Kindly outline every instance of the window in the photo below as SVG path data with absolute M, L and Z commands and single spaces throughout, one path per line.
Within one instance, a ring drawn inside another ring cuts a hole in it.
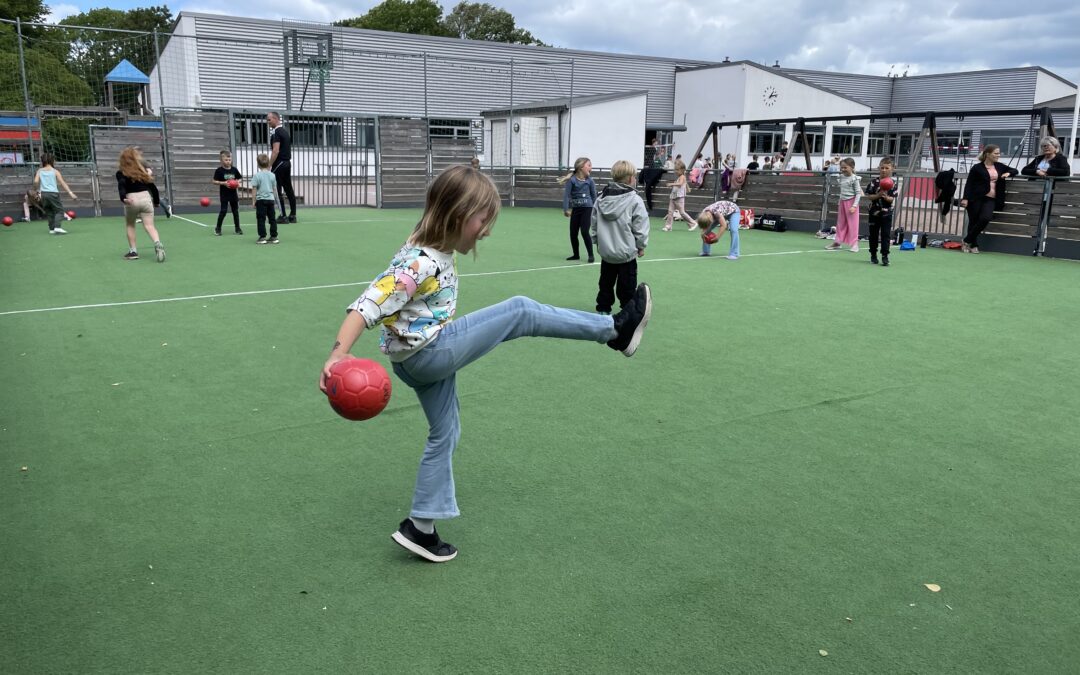
M 831 153 L 835 155 L 861 155 L 862 151 L 862 142 L 864 130 L 862 127 L 834 127 L 831 145 Z
M 895 152 L 895 142 L 891 143 L 886 134 L 880 132 L 876 133 L 871 132 L 868 141 L 868 156 L 892 156 Z
M 981 132 L 980 145 L 980 149 L 991 144 L 999 146 L 1003 157 L 1008 157 L 1014 155 L 1021 147 L 1027 134 L 1027 130 L 985 130 Z
M 784 138 L 784 128 L 780 125 L 752 125 L 750 131 L 749 154 L 772 154 L 780 151 Z
M 958 132 L 952 131 L 939 131 L 937 135 L 938 151 L 940 155 L 966 156 L 970 148 L 971 140 L 971 131 Z
M 356 146 L 361 148 L 374 149 L 375 145 L 375 124 L 373 119 L 360 119 L 356 121 Z
M 471 124 L 469 120 L 460 120 L 432 119 L 429 123 L 429 138 L 469 139 L 471 134 L 470 128 Z
M 809 144 L 811 155 L 822 155 L 824 148 L 824 138 L 825 132 L 824 127 L 811 127 L 807 126 L 805 129 L 805 134 Z M 795 134 L 795 139 L 793 153 L 796 155 L 803 154 L 802 136 Z
M 234 118 L 234 140 L 237 145 L 265 145 L 269 143 L 269 128 L 265 121 L 261 118 L 257 119 L 245 118 L 238 116 Z

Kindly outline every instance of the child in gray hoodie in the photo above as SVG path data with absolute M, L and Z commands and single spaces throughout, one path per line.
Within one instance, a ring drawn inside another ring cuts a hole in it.
M 597 246 L 597 252 L 601 260 L 599 287 L 596 303 L 596 311 L 601 314 L 610 314 L 613 302 L 617 296 L 621 308 L 633 299 L 637 284 L 637 258 L 643 256 L 647 245 L 650 227 L 648 212 L 643 201 L 633 188 L 637 170 L 631 162 L 619 159 L 612 167 L 612 182 L 605 187 L 593 208 L 591 216 L 590 237 Z

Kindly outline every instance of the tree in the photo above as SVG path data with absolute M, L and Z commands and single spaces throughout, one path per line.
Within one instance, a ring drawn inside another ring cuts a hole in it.
M 487 3 L 476 3 L 464 1 L 458 4 L 445 19 L 444 23 L 449 32 L 459 38 L 476 40 L 548 46 L 525 30 L 516 27 L 514 17 L 506 10 L 497 8 Z
M 95 94 L 101 105 L 105 103 L 104 77 L 124 59 L 148 75 L 157 60 L 152 32 L 156 30 L 168 33 L 174 18 L 166 6 L 124 10 L 100 8 L 69 17 L 60 22 L 61 26 L 70 27 L 51 29 L 57 44 L 63 44 L 63 57 L 71 72 L 82 78 Z M 133 108 L 138 89 L 131 85 L 117 88 L 114 102 L 118 108 Z M 101 28 L 140 31 L 143 35 L 97 30 Z M 163 39 L 159 47 L 164 50 Z
M 339 26 L 426 35 L 452 36 L 442 22 L 442 7 L 433 0 L 385 0 L 362 16 L 334 23 Z
M 23 22 L 42 22 L 48 13 L 48 9 L 41 0 L 0 0 L 0 19 L 14 20 L 18 18 Z

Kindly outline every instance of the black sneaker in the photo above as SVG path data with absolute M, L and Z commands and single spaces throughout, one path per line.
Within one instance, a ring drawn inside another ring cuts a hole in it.
M 875 265 L 879 264 L 879 261 L 877 257 L 872 255 L 870 259 L 871 264 L 875 264 Z
M 580 256 L 576 255 L 572 255 L 572 256 L 566 258 L 567 261 L 573 261 L 580 260 Z
M 222 236 L 222 232 L 220 228 L 218 228 L 214 230 L 214 235 L 217 236 Z
M 450 544 L 441 540 L 436 531 L 431 534 L 422 533 L 414 525 L 409 517 L 401 522 L 398 530 L 392 534 L 392 539 L 401 546 L 411 552 L 432 562 L 445 562 L 454 559 L 458 552 L 456 548 Z
M 272 237 L 268 240 L 269 244 L 273 244 L 275 245 L 280 243 L 279 239 L 275 236 L 276 237 Z
M 137 252 L 130 251 L 122 257 L 126 260 L 138 260 L 139 256 Z
M 640 343 L 643 332 L 650 318 L 652 305 L 651 290 L 647 284 L 643 283 L 637 287 L 634 297 L 613 318 L 617 336 L 606 344 L 611 348 L 622 352 L 627 358 L 634 354 Z
M 237 235 L 243 235 L 243 233 L 242 229 L 238 228 L 235 228 L 234 233 Z
M 884 268 L 884 266 L 889 266 L 889 261 L 888 257 L 883 256 L 881 264 Z
M 295 224 L 297 222 L 296 217 L 295 215 L 291 215 L 286 222 Z
M 264 237 L 259 237 L 256 242 L 256 244 L 261 245 L 263 245 L 269 243 L 268 239 Z

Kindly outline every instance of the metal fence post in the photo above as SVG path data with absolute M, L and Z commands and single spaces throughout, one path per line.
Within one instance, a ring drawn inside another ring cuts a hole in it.
M 163 82 L 163 67 L 161 61 L 158 32 L 156 27 L 153 31 L 153 37 L 155 53 L 155 62 L 158 72 L 159 105 L 162 128 L 161 137 L 166 188 L 169 208 L 174 204 L 173 186 L 170 156 L 168 144 L 167 125 L 164 103 Z
M 25 65 L 25 58 L 23 48 L 23 38 L 21 28 L 21 19 L 16 18 L 17 38 L 19 61 L 24 100 L 24 107 L 26 115 L 27 145 L 29 157 L 24 159 L 25 163 L 29 164 L 33 163 L 34 155 L 34 148 L 31 122 L 32 108 L 28 88 L 28 83 Z M 39 131 L 39 142 L 43 143 L 43 129 L 40 118 L 38 121 Z
M 826 172 L 823 176 L 822 202 L 821 203 L 819 219 L 819 231 L 823 231 L 826 225 L 826 221 L 828 213 L 828 204 L 831 193 L 832 182 L 830 179 L 830 174 Z
M 508 151 L 508 161 L 510 177 L 509 185 L 510 199 L 511 206 L 515 205 L 515 175 L 513 158 L 514 116 L 514 61 L 511 57 L 510 62 L 510 99 L 509 120 L 507 125 L 508 141 L 507 145 Z
M 380 117 L 375 115 L 373 124 L 374 144 L 374 166 L 376 182 L 376 208 L 382 208 L 383 201 L 382 196 L 381 153 L 380 126 Z

